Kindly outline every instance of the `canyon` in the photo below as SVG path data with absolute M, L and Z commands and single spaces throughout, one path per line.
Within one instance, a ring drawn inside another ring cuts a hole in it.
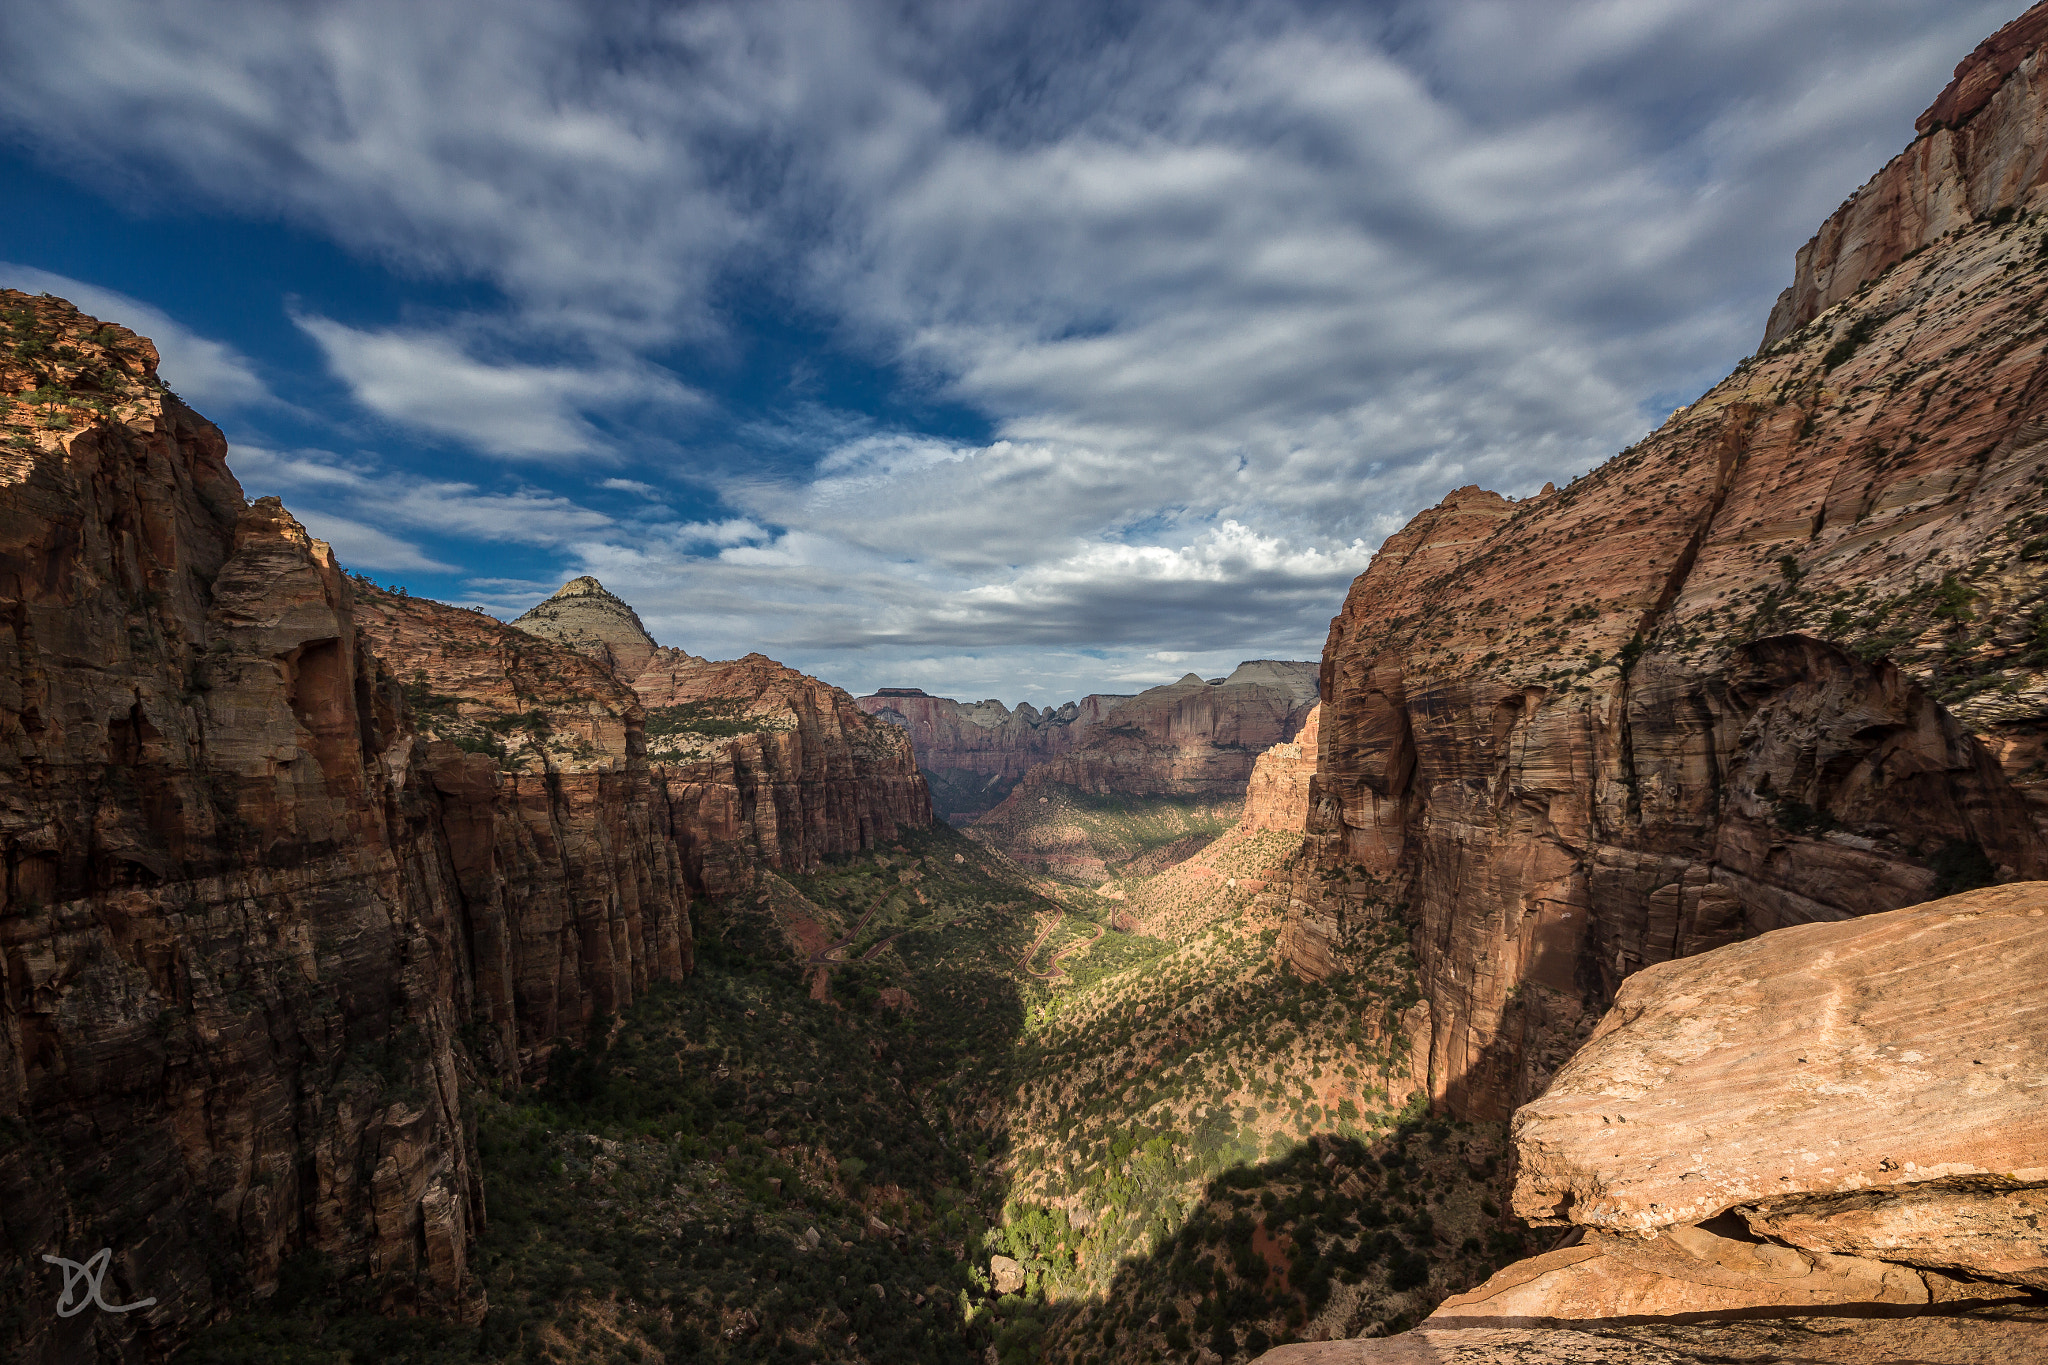
M 478 1321 L 487 1305 L 467 1264 L 485 1215 L 469 1090 L 483 1073 L 518 1083 L 656 983 L 682 979 L 693 967 L 691 896 L 743 875 L 729 845 L 771 866 L 803 865 L 931 817 L 905 742 L 814 681 L 754 661 L 661 685 L 658 708 L 708 697 L 748 718 L 650 765 L 644 701 L 620 675 L 632 653 L 583 654 L 473 612 L 381 590 L 346 573 L 273 497 L 246 502 L 219 431 L 161 386 L 151 343 L 53 298 L 1 293 L 12 347 L 0 369 L 11 424 L 0 460 L 0 561 L 7 621 L 0 715 L 6 877 L 0 924 L 0 1212 L 10 1248 L 110 1246 L 108 1301 L 156 1300 L 133 1313 L 59 1316 L 28 1257 L 4 1264 L 4 1351 L 15 1360 L 161 1360 L 197 1326 L 275 1288 L 285 1259 L 306 1251 L 374 1284 L 380 1307 Z
M 220 432 L 162 386 L 152 343 L 51 297 L 1 292 L 0 614 L 0 1351 L 29 1362 L 165 1360 L 200 1337 L 208 1359 L 263 1359 L 309 1320 L 327 1358 L 391 1340 L 453 1359 L 816 1358 L 1142 1360 L 1417 1361 L 2033 1359 L 2048 1355 L 2048 1134 L 2040 1101 L 2048 917 L 2048 4 L 1971 52 L 1897 156 L 1803 247 L 1755 355 L 1643 440 L 1570 484 L 1523 499 L 1459 487 L 1389 538 L 1348 592 L 1318 665 L 1273 661 L 1041 711 L 890 688 L 859 698 L 757 653 L 717 662 L 656 642 L 633 607 L 583 575 L 509 623 L 355 577 L 274 498 L 246 499 Z M 112 1313 L 59 1313 L 39 1254 L 104 1248 Z
M 1997 58 L 2001 80 L 1988 92 L 1974 56 L 1956 78 L 1977 92 L 1858 192 L 1800 255 L 1797 279 L 1760 352 L 1646 439 L 1566 487 L 1517 501 L 1475 488 L 1458 489 L 1386 542 L 1329 629 L 1309 827 L 1319 865 L 1396 878 L 1413 907 L 1433 1023 L 1432 1098 L 1456 1114 L 1501 1119 L 1536 1096 L 1634 971 L 1782 927 L 1893 909 L 1976 884 L 2048 875 L 2048 549 L 2048 377 L 2041 310 L 2048 301 L 2038 204 L 2044 65 L 2037 45 Z M 1312 877 L 1301 881 L 1293 939 L 1340 947 L 1346 904 Z M 1903 221 L 1887 206 L 1908 200 L 1930 215 Z
M 1191 672 L 1173 683 L 1128 696 L 1096 694 L 1042 712 L 1025 703 L 1013 711 L 994 699 L 973 704 L 926 696 L 916 689 L 889 688 L 857 700 L 863 710 L 907 730 L 919 764 L 938 789 L 957 794 L 945 814 L 964 815 L 1035 801 L 1045 786 L 1064 786 L 1097 796 L 1241 797 L 1257 754 L 1296 735 L 1316 700 L 1316 666 L 1304 663 L 1255 659 L 1242 663 L 1226 677 L 1205 680 Z

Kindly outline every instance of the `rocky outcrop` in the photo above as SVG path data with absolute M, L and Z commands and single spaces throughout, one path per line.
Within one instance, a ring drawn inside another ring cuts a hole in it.
M 1315 665 L 1261 660 L 1244 662 L 1226 678 L 1205 680 L 1191 673 L 1170 685 L 1152 688 L 1118 704 L 1106 720 L 1091 727 L 1080 745 L 1028 772 L 1010 801 L 1033 801 L 1043 785 L 1068 786 L 1092 795 L 1241 797 L 1257 757 L 1273 745 L 1294 739 L 1317 700 Z
M 858 702 L 862 710 L 907 730 L 920 765 L 931 777 L 942 813 L 971 814 L 999 807 L 1021 783 L 1070 786 L 1093 795 L 1239 798 L 1261 751 L 1294 738 L 1316 699 L 1316 668 L 1312 664 L 1263 660 L 1244 662 L 1226 678 L 1205 680 L 1191 673 L 1174 683 L 1131 696 L 1096 694 L 1045 712 L 1022 703 L 1014 712 L 997 701 L 962 703 L 903 688 L 885 689 Z M 1035 788 L 1020 801 L 1034 801 L 1043 793 Z
M 1772 310 L 1762 346 L 1769 349 L 1916 252 L 1991 215 L 2033 211 L 2038 206 L 2048 162 L 2048 130 L 2042 123 L 2044 95 L 2048 95 L 2048 70 L 2043 69 L 2039 50 L 2048 38 L 2048 5 L 2037 4 L 1958 63 L 1953 81 L 1916 122 L 1917 139 L 1845 203 L 1798 253 L 1794 280 Z
M 345 1271 L 373 1274 L 387 1301 L 478 1313 L 465 1261 L 482 1214 L 474 1148 L 460 1115 L 456 1037 L 474 992 L 462 908 L 420 742 L 405 723 L 402 697 L 356 637 L 350 580 L 272 498 L 245 505 L 219 433 L 160 387 L 149 343 L 52 299 L 0 294 L 14 345 L 0 378 L 11 399 L 0 490 L 0 826 L 6 885 L 0 920 L 0 1288 L 0 1353 L 25 1361 L 161 1359 L 192 1326 L 273 1285 L 285 1254 L 315 1247 Z M 60 1277 L 43 1254 L 84 1262 L 102 1247 L 112 1250 L 105 1302 L 157 1301 L 133 1313 L 56 1314 Z
M 1022 702 L 1013 710 L 994 698 L 970 704 L 924 694 L 920 689 L 886 688 L 855 701 L 864 712 L 908 731 L 917 762 L 931 784 L 934 808 L 942 816 L 970 815 L 993 808 L 1007 796 L 1026 771 L 1083 743 L 1090 730 L 1128 696 L 1097 694 L 1044 711 Z
M 1449 1298 L 1407 1337 L 1283 1349 L 1262 1358 L 1273 1365 L 1462 1360 L 1814 1360 L 2027 1361 L 2048 1357 L 2048 1278 L 2048 1122 L 2037 1095 L 2048 1064 L 2048 882 L 1990 888 L 1849 922 L 1799 926 L 1642 972 L 1628 982 L 1598 1031 L 1539 1100 L 1516 1114 L 1517 1213 L 1577 1229 L 1566 1245 L 1503 1269 L 1475 1291 Z
M 1295 738 L 1272 746 L 1257 757 L 1246 786 L 1242 823 L 1245 828 L 1298 832 L 1306 828 L 1309 805 L 1309 788 L 1315 772 L 1316 751 L 1319 741 L 1319 706 L 1311 706 Z
M 511 622 L 513 627 L 598 660 L 620 679 L 629 683 L 653 660 L 658 647 L 631 606 L 607 591 L 598 579 L 586 575 L 570 580 L 549 597 Z
M 849 694 L 757 654 L 717 663 L 664 647 L 632 682 L 646 709 L 649 756 L 692 884 L 714 895 L 745 885 L 755 864 L 779 871 L 810 872 L 829 856 L 857 851 L 933 822 L 930 795 L 903 728 L 866 715 Z
M 1334 924 L 1331 874 L 1342 868 L 1393 880 L 1419 920 L 1416 944 L 1434 1020 L 1433 1098 L 1464 1117 L 1500 1117 L 1537 1094 L 1632 972 L 1779 928 L 1894 909 L 1975 884 L 2048 875 L 2048 520 L 2040 508 L 2048 467 L 2048 276 L 2040 226 L 1994 212 L 1947 235 L 1750 361 L 1647 439 L 1566 488 L 1521 501 L 1463 488 L 1389 540 L 1353 589 L 1327 640 L 1311 823 L 1319 867 L 1298 884 L 1296 914 Z M 2030 165 L 2040 146 L 2034 53 L 1965 124 L 1972 137 Z M 2032 182 L 2005 176 L 1994 211 Z
M 472 942 L 476 1037 L 495 1070 L 531 1074 L 558 1038 L 580 1043 L 590 1019 L 622 1009 L 654 981 L 679 979 L 691 970 L 693 951 L 683 861 L 668 805 L 650 781 L 640 700 L 605 665 L 475 612 L 387 592 L 357 580 L 355 618 L 369 646 L 401 682 L 424 740 L 419 762 L 434 788 Z
M 485 1210 L 462 1080 L 476 1062 L 516 1078 L 598 1015 L 690 967 L 690 929 L 678 851 L 648 777 L 639 700 L 601 665 L 475 614 L 384 592 L 347 575 L 274 498 L 246 504 L 218 432 L 160 387 L 150 343 L 47 298 L 1 295 L 14 346 L 0 368 L 9 425 L 0 471 L 0 1083 L 0 1354 L 27 1361 L 162 1360 L 196 1327 L 276 1288 L 285 1256 L 317 1250 L 340 1275 L 367 1278 L 383 1307 L 476 1317 L 484 1308 L 467 1263 Z M 62 1275 L 42 1255 L 82 1262 L 109 1247 L 106 1302 L 157 1301 L 132 1313 L 57 1314 Z
M 1978 891 L 1854 921 L 1800 926 L 1632 976 L 1597 1031 L 1541 1098 L 1517 1112 L 1514 1129 L 1520 1157 L 1514 1207 L 1528 1219 L 1638 1234 L 1701 1223 L 1735 1209 L 1752 1230 L 1812 1253 L 1896 1261 L 1947 1274 L 2048 1289 L 2048 1109 L 2040 1098 L 2048 1053 L 2048 883 L 2032 882 Z

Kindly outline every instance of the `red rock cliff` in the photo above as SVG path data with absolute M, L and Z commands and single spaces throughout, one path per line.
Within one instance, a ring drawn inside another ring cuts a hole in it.
M 1106 718 L 1091 727 L 1078 747 L 1029 771 L 1010 802 L 1035 801 L 1035 789 L 1045 784 L 1065 785 L 1096 795 L 1240 797 L 1261 752 L 1295 738 L 1317 701 L 1316 678 L 1312 664 L 1262 660 L 1243 663 L 1226 678 L 1208 682 L 1192 674 L 1119 703 Z
M 754 861 L 775 870 L 810 872 L 827 856 L 856 851 L 896 837 L 900 829 L 929 827 L 933 818 L 930 794 L 903 729 L 866 715 L 848 693 L 754 653 L 726 663 L 699 659 L 680 650 L 663 648 L 632 682 L 648 713 L 648 751 L 693 883 L 715 894 L 743 884 Z
M 317 1248 L 344 1274 L 372 1275 L 385 1305 L 475 1316 L 483 1306 L 466 1266 L 484 1208 L 458 1080 L 470 1057 L 457 1032 L 507 1071 L 690 961 L 680 862 L 648 778 L 637 698 L 594 664 L 469 613 L 386 595 L 352 581 L 274 498 L 246 504 L 219 432 L 160 388 L 149 343 L 52 299 L 0 293 L 12 345 L 0 369 L 0 815 L 0 1278 L 0 1355 L 33 1362 L 164 1359 L 191 1329 L 274 1287 L 285 1255 Z M 81 1261 L 111 1247 L 107 1302 L 158 1301 L 135 1313 L 58 1316 L 47 1253 Z
M 987 810 L 1007 796 L 1027 771 L 1084 743 L 1091 729 L 1128 696 L 1097 694 L 1042 711 L 1026 703 L 1012 709 L 993 699 L 968 704 L 908 689 L 893 689 L 855 700 L 864 712 L 908 730 L 917 762 L 933 784 L 933 804 L 942 815 L 969 814 Z
M 223 437 L 156 384 L 150 344 L 51 299 L 0 293 L 15 347 L 0 369 L 0 389 L 40 392 L 34 407 L 9 400 L 0 479 L 0 823 L 6 877 L 0 915 L 0 1261 L 0 1354 L 29 1361 L 161 1359 L 192 1326 L 275 1281 L 281 1257 L 299 1247 L 319 1247 L 345 1269 L 382 1275 L 390 1298 L 474 1313 L 464 1259 L 482 1215 L 474 1149 L 460 1119 L 454 1037 L 474 988 L 438 804 L 397 694 L 356 638 L 349 580 L 273 499 L 248 506 L 226 464 Z M 111 1247 L 106 1301 L 158 1300 L 144 1311 L 58 1318 L 43 1253 L 79 1260 Z
M 473 1013 L 486 1022 L 492 1063 L 502 1071 L 531 1071 L 557 1036 L 580 1041 L 591 1018 L 623 1008 L 652 981 L 677 979 L 689 972 L 693 955 L 687 894 L 669 810 L 650 780 L 639 698 L 602 665 L 475 612 L 386 592 L 358 582 L 356 618 L 370 646 L 405 687 L 426 744 L 421 759 L 440 801 L 449 852 L 471 926 L 477 989 Z
M 1646 440 L 1565 489 L 1521 502 L 1461 489 L 1386 543 L 1333 622 L 1322 666 L 1323 709 L 1310 823 L 1323 863 L 1396 876 L 1410 896 L 1433 1025 L 1432 1085 L 1437 1101 L 1466 1116 L 1500 1116 L 1540 1091 L 1626 977 L 1644 966 L 1790 925 L 1894 909 L 1984 881 L 2048 875 L 2048 499 L 2048 269 L 2041 222 L 2000 212 L 2030 199 L 2045 139 L 2036 47 L 1941 145 L 1961 149 L 1944 161 L 1915 144 L 1915 202 L 1955 204 L 1947 236 L 1882 268 L 1857 266 L 1861 293 L 1814 285 L 1821 308 Z M 1345 908 L 1312 879 L 1299 885 L 1296 915 L 1341 920 Z M 1801 256 L 1801 290 L 1819 278 L 1812 247 Z M 1865 222 L 1854 202 L 1830 226 Z
M 1953 81 L 1915 123 L 1920 136 L 1837 210 L 1798 254 L 1794 280 L 1772 310 L 1762 345 L 1768 349 L 1905 258 L 1979 219 L 2002 210 L 2029 212 L 2038 206 L 2048 162 L 2048 130 L 2041 125 L 2048 70 L 2044 70 L 2039 49 L 2048 35 L 2048 4 L 2036 4 L 1958 63 Z

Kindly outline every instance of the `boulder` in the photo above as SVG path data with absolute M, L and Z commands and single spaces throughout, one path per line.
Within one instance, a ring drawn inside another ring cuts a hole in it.
M 1594 1035 L 1542 1098 L 1519 1111 L 1513 1125 L 1520 1158 L 1514 1205 L 1524 1218 L 1642 1234 L 1703 1222 L 1734 1208 L 1753 1229 L 1821 1254 L 1877 1257 L 1968 1276 L 2048 1287 L 2048 1245 L 2037 1226 L 2048 1189 L 2048 882 L 1989 888 L 1859 920 L 1794 927 L 1684 961 L 1661 964 L 1630 979 Z
M 998 1254 L 991 1257 L 990 1266 L 991 1283 L 995 1291 L 1000 1294 L 1014 1293 L 1022 1290 L 1025 1283 L 1025 1276 L 1022 1266 L 1015 1260 L 1007 1256 Z

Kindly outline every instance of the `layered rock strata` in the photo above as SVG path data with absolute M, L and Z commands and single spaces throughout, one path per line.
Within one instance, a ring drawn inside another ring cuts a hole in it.
M 1632 972 L 1782 927 L 1890 910 L 1975 884 L 2048 875 L 2048 344 L 2048 258 L 2033 210 L 2044 123 L 2039 50 L 2030 47 L 1964 124 L 1973 145 L 2006 149 L 1989 199 L 1974 178 L 1946 189 L 1979 214 L 1877 276 L 1860 268 L 1854 293 L 1776 342 L 1641 443 L 1566 488 L 1521 501 L 1461 488 L 1389 540 L 1353 588 L 1326 644 L 1311 823 L 1319 868 L 1299 881 L 1294 914 L 1339 943 L 1347 904 L 1329 876 L 1341 868 L 1393 879 L 1414 908 L 1425 989 L 1434 1015 L 1433 1098 L 1461 1116 L 1498 1118 L 1537 1094 Z M 1846 234 L 1866 209 L 1852 200 L 1816 241 Z
M 1091 727 L 1080 745 L 1028 772 L 1010 801 L 1034 801 L 1044 785 L 1068 786 L 1095 796 L 1241 797 L 1258 756 L 1272 746 L 1294 739 L 1317 702 L 1317 668 L 1307 663 L 1259 660 L 1245 662 L 1225 678 L 1205 680 L 1191 672 L 1172 684 L 1147 690 L 1119 704 L 1106 720 Z
M 680 838 L 645 761 L 644 714 L 636 694 L 602 664 L 472 611 L 383 591 L 358 579 L 354 617 L 368 645 L 400 681 L 423 739 L 420 762 L 438 797 L 451 862 L 461 890 L 477 986 L 473 1007 L 491 1064 L 505 1074 L 531 1072 L 557 1038 L 579 1043 L 591 1018 L 620 1010 L 653 981 L 680 979 L 693 965 L 691 926 Z
M 902 727 L 872 718 L 848 693 L 754 653 L 734 661 L 714 661 L 655 644 L 634 609 L 587 576 L 572 580 L 512 623 L 517 629 L 560 644 L 595 661 L 645 708 L 647 751 L 665 813 L 656 823 L 675 840 L 689 885 L 701 894 L 722 895 L 750 884 L 754 867 L 808 873 L 826 857 L 858 851 L 933 822 L 932 798 Z
M 1450 1297 L 1409 1337 L 1277 1350 L 1270 1365 L 1510 1358 L 1538 1363 L 1597 1359 L 2025 1362 L 2048 1357 L 2048 1123 L 2038 1096 L 2048 1052 L 2048 882 L 1986 889 L 1853 921 L 1793 927 L 1632 976 L 1593 1038 L 1512 1125 L 1519 1163 L 1513 1204 L 1525 1218 L 1575 1227 L 1569 1243 L 1504 1269 L 1473 1292 Z
M 1271 746 L 1256 759 L 1245 789 L 1245 805 L 1241 823 L 1245 828 L 1297 832 L 1306 828 L 1309 809 L 1310 785 L 1315 773 L 1316 753 L 1319 740 L 1319 707 L 1311 706 L 1295 738 Z
M 1025 772 L 1082 744 L 1091 729 L 1128 697 L 1097 693 L 1044 711 L 1022 702 L 1013 710 L 995 699 L 969 703 L 927 695 L 917 688 L 886 688 L 855 701 L 864 712 L 907 730 L 919 765 L 931 783 L 935 809 L 944 816 L 967 816 L 992 808 L 1008 795 Z
M 1530 1220 L 1641 1235 L 1706 1222 L 1733 1209 L 1754 1232 L 1817 1254 L 1893 1261 L 1961 1277 L 2048 1288 L 2048 1110 L 2040 1093 L 2048 1076 L 2048 882 L 1994 887 L 1853 921 L 1788 928 L 1684 962 L 1662 963 L 1629 979 L 1597 1031 L 1541 1097 L 1516 1113 L 1516 1211 Z
M 466 1263 L 484 1214 L 476 1154 L 460 1096 L 473 1048 L 510 1074 L 652 981 L 687 971 L 690 933 L 677 855 L 649 781 L 638 700 L 599 667 L 473 614 L 384 594 L 350 579 L 274 498 L 246 503 L 219 432 L 161 388 L 150 343 L 52 299 L 3 294 L 6 443 L 0 454 L 0 1089 L 0 1355 L 31 1362 L 163 1360 L 192 1329 L 275 1287 L 286 1255 L 317 1250 L 343 1276 L 367 1276 L 381 1305 L 475 1317 L 484 1308 Z M 83 1263 L 109 1248 L 106 1303 L 156 1302 L 130 1313 L 57 1313 L 63 1278 L 45 1254 Z
M 160 387 L 150 343 L 52 299 L 0 294 L 14 347 L 0 382 L 14 396 L 0 476 L 0 846 L 6 869 L 0 924 L 0 1296 L 0 1355 L 30 1361 L 162 1359 L 193 1325 L 274 1284 L 284 1255 L 315 1247 L 346 1271 L 374 1274 L 388 1302 L 479 1312 L 465 1263 L 482 1211 L 474 1148 L 460 1117 L 456 1036 L 476 987 L 438 800 L 398 690 L 357 638 L 349 579 L 273 499 L 245 504 L 219 432 Z M 57 1315 L 60 1276 L 43 1254 L 83 1261 L 109 1247 L 105 1302 L 157 1301 L 135 1312 Z
M 897 837 L 900 830 L 929 827 L 933 819 L 930 793 L 904 729 L 867 715 L 845 691 L 755 654 L 724 663 L 696 658 L 681 650 L 662 648 L 632 683 L 648 715 L 649 755 L 692 883 L 715 895 L 744 884 L 756 864 L 778 871 L 812 872 L 825 857 L 854 852 Z
M 588 575 L 574 578 L 511 623 L 513 627 L 598 660 L 620 679 L 629 683 L 653 660 L 657 647 L 634 609 L 604 588 L 600 581 Z

